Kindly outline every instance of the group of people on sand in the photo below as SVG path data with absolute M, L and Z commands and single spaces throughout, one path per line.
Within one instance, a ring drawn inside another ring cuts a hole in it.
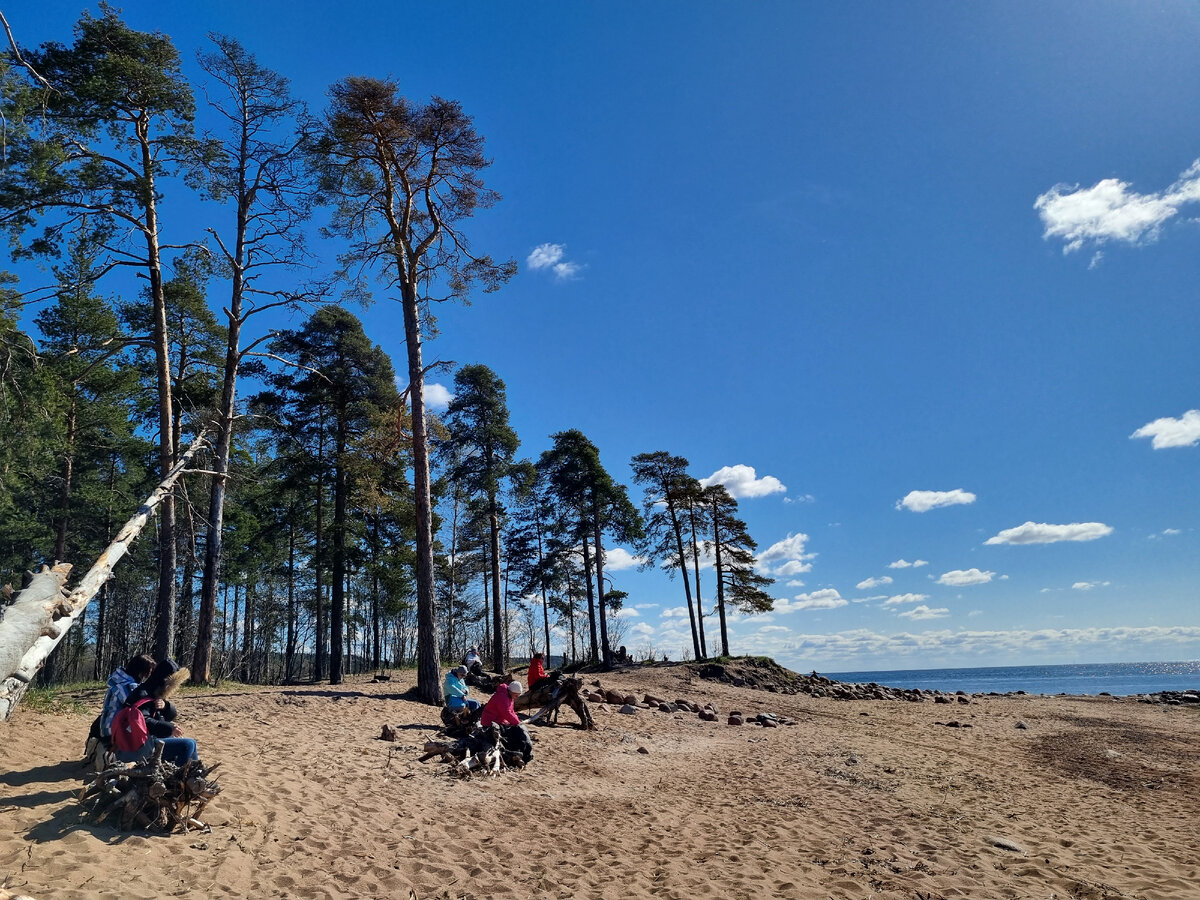
M 85 751 L 85 762 L 100 770 L 111 760 L 129 763 L 138 762 L 151 756 L 161 743 L 163 759 L 179 765 L 198 758 L 196 741 L 185 736 L 176 722 L 178 711 L 170 698 L 189 677 L 189 670 L 166 657 L 156 662 L 150 655 L 142 654 L 131 658 L 109 676 L 102 712 L 93 723 Z M 114 728 L 124 733 L 114 737 Z
M 468 676 L 479 676 L 483 674 L 482 663 L 477 647 L 470 647 L 462 664 L 448 670 L 444 682 L 444 691 L 447 707 L 452 711 L 468 710 L 473 717 L 478 713 L 479 725 L 485 729 L 493 725 L 500 726 L 503 743 L 520 749 L 528 761 L 532 752 L 532 742 L 514 707 L 515 700 L 525 691 L 520 681 L 514 680 L 499 685 L 485 705 L 470 696 L 470 686 L 467 682 Z M 540 681 L 547 677 L 541 652 L 535 652 L 530 663 L 527 679 L 531 689 Z

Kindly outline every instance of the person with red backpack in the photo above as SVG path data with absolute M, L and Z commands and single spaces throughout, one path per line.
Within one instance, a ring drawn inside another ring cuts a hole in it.
M 182 731 L 175 723 L 177 710 L 169 698 L 189 676 L 189 669 L 180 667 L 169 658 L 158 662 L 147 679 L 130 693 L 123 707 L 112 720 L 112 739 L 114 752 L 118 760 L 125 762 L 137 762 L 149 756 L 160 742 L 164 745 L 163 758 L 179 766 L 197 757 L 197 746 L 194 739 L 184 737 Z
M 130 693 L 152 673 L 155 663 L 151 656 L 143 654 L 131 657 L 123 666 L 119 666 L 109 677 L 102 711 L 91 724 L 85 748 L 83 766 L 101 772 L 109 761 L 105 758 L 112 752 L 111 728 L 113 720 L 124 705 Z

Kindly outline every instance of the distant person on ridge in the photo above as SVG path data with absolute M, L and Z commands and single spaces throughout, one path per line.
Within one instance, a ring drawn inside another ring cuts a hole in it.
M 483 667 L 481 658 L 479 655 L 476 647 L 471 647 L 468 650 L 464 659 L 464 665 L 469 675 L 477 678 L 483 676 Z

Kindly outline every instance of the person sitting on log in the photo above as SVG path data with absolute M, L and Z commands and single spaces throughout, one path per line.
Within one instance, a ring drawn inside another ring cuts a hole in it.
M 521 724 L 513 704 L 514 699 L 524 691 L 520 682 L 514 681 L 497 688 L 496 692 L 483 708 L 480 724 L 484 729 L 495 723 L 500 726 L 502 739 L 506 750 L 520 752 L 527 763 L 532 758 L 532 741 L 527 731 Z
M 163 758 L 182 767 L 189 759 L 198 759 L 195 739 L 183 737 L 183 732 L 175 723 L 177 710 L 169 698 L 190 675 L 189 669 L 178 666 L 173 660 L 165 659 L 158 662 L 148 678 L 131 692 L 124 706 L 136 708 L 144 717 L 148 736 L 139 750 L 116 750 L 117 759 L 124 762 L 138 762 L 150 756 L 159 742 L 164 745 Z
M 483 675 L 483 669 L 482 660 L 476 647 L 470 647 L 467 652 L 464 659 L 464 665 L 467 669 L 467 673 L 477 677 Z
M 112 749 L 111 731 L 113 718 L 124 705 L 130 693 L 151 674 L 154 667 L 154 659 L 145 653 L 130 658 L 123 666 L 119 666 L 110 676 L 107 682 L 107 689 L 101 712 L 91 724 L 88 739 L 85 746 L 84 765 L 91 765 L 99 770 L 103 768 L 105 754 Z
M 469 697 L 469 688 L 463 679 L 467 672 L 466 666 L 460 665 L 450 670 L 445 677 L 444 686 L 447 707 L 456 711 L 464 708 L 469 709 L 472 713 L 479 709 L 482 703 Z
M 539 681 L 545 678 L 547 674 L 544 668 L 543 660 L 544 656 L 542 652 L 539 651 L 534 653 L 529 665 L 527 676 L 527 680 L 530 690 L 534 689 Z

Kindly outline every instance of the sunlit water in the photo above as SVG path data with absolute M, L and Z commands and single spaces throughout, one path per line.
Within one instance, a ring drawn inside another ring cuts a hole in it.
M 1031 694 L 1051 694 L 1092 695 L 1107 693 L 1117 696 L 1171 691 L 1200 690 L 1200 660 L 1178 662 L 1118 663 L 881 671 L 845 672 L 822 672 L 826 677 L 849 683 L 875 683 L 889 687 L 933 689 L 945 691 L 988 692 L 1006 693 L 1021 690 Z

